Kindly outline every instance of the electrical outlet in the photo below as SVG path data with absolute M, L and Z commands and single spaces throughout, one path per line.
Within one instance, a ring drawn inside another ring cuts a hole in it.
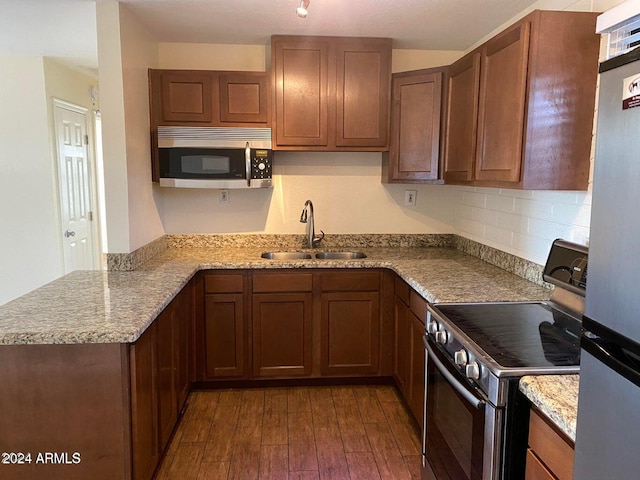
M 416 206 L 417 195 L 417 191 L 415 190 L 406 190 L 405 193 L 405 206 Z
M 219 192 L 219 203 L 222 204 L 227 204 L 230 202 L 229 193 L 228 189 L 220 189 Z

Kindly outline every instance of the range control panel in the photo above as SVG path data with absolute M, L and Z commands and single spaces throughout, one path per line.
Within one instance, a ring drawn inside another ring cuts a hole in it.
M 251 179 L 272 179 L 272 158 L 273 154 L 272 150 L 262 149 L 251 149 Z
M 587 280 L 588 252 L 588 247 L 581 245 L 572 243 L 561 239 L 558 239 L 553 242 L 543 273 L 543 278 L 545 281 L 583 296 L 585 296 L 585 292 Z

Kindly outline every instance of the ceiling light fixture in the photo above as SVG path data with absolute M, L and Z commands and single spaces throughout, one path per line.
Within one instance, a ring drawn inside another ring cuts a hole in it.
M 300 3 L 299 7 L 296 8 L 296 13 L 298 17 L 302 18 L 306 18 L 308 14 L 308 9 L 310 2 L 310 0 L 301 0 Z

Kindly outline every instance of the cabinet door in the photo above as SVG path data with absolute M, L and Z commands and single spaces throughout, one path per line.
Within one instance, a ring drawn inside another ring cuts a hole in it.
M 193 294 L 193 287 L 190 282 L 178 296 L 177 300 L 174 320 L 175 336 L 175 377 L 177 401 L 177 411 L 180 412 L 186 401 L 190 388 L 191 380 L 192 342 Z
M 156 327 L 156 350 L 157 374 L 158 408 L 160 448 L 162 452 L 167 444 L 177 420 L 177 399 L 175 379 L 175 333 L 176 301 L 173 301 L 160 315 L 155 321 Z
M 442 95 L 442 72 L 409 75 L 401 74 L 393 77 L 393 92 L 389 170 L 390 180 L 422 180 L 437 179 L 440 154 L 440 146 Z
M 485 181 L 496 181 L 519 182 L 521 171 L 527 80 L 530 22 L 525 22 L 490 40 L 482 49 L 480 96 L 478 119 L 478 139 L 476 156 L 475 179 Z
M 525 476 L 525 480 L 556 480 L 557 478 L 551 473 L 530 448 L 527 450 L 526 465 Z
M 150 480 L 159 460 L 157 401 L 155 381 L 156 360 L 155 355 L 155 324 L 152 324 L 145 332 L 130 348 L 131 395 L 133 476 L 133 480 Z
M 379 292 L 330 292 L 322 293 L 321 336 L 321 373 L 328 375 L 366 375 L 377 374 L 379 361 Z
M 408 399 L 408 403 L 411 410 L 419 425 L 422 427 L 424 419 L 424 403 L 425 361 L 425 350 L 423 342 L 423 337 L 425 333 L 425 326 L 420 319 L 410 312 L 411 332 L 411 367 L 410 394 Z
M 221 124 L 230 123 L 268 123 L 268 81 L 267 74 L 261 72 L 256 74 L 246 73 L 228 73 L 219 75 L 219 90 L 220 120 Z
M 274 376 L 298 376 L 311 374 L 312 366 L 312 293 L 267 293 L 253 295 L 253 375 L 257 377 Z
M 242 293 L 232 293 L 228 294 L 205 294 L 205 333 L 205 379 L 212 379 L 223 377 L 243 377 L 245 373 L 244 295 Z
M 388 143 L 391 57 L 391 41 L 387 39 L 340 39 L 336 46 L 336 110 L 335 143 L 337 147 L 385 147 Z
M 394 336 L 395 340 L 394 345 L 394 377 L 400 390 L 406 398 L 408 398 L 410 381 L 411 343 L 411 318 L 409 308 L 403 300 L 399 296 L 395 296 L 394 309 Z
M 213 76 L 211 72 L 178 71 L 164 71 L 160 73 L 161 83 L 161 116 L 159 123 L 171 122 L 188 123 L 211 123 L 213 119 L 212 93 L 213 89 Z
M 473 181 L 473 168 L 476 146 L 480 67 L 480 52 L 470 52 L 452 65 L 449 70 L 445 154 L 445 165 L 444 178 L 446 183 L 467 183 Z
M 284 38 L 272 37 L 273 51 L 272 57 L 275 83 L 275 146 L 328 146 L 328 75 L 329 45 L 328 41 L 298 37 L 290 37 Z

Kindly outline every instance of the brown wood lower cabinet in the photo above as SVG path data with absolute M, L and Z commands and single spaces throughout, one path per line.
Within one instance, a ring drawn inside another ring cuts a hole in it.
M 284 270 L 224 271 L 208 272 L 203 275 L 204 312 L 196 330 L 200 340 L 196 342 L 201 352 L 195 354 L 199 361 L 197 380 L 207 381 L 272 378 L 335 377 L 391 375 L 391 325 L 386 336 L 380 334 L 391 320 L 391 315 L 383 307 L 385 278 L 393 278 L 379 269 Z M 393 288 L 388 280 L 389 304 Z
M 404 393 L 409 391 L 411 358 L 411 326 L 409 304 L 409 295 L 410 289 L 409 285 L 398 277 L 395 277 L 395 284 L 394 313 L 394 358 L 393 375 L 399 390 Z
M 277 376 L 282 377 L 310 375 L 312 370 L 312 293 L 308 292 L 294 292 L 290 293 L 266 293 L 253 295 L 253 376 L 258 377 L 266 377 Z
M 131 392 L 131 411 L 133 466 L 133 480 L 150 479 L 157 465 L 160 456 L 157 414 L 156 381 L 157 377 L 154 373 L 156 369 L 156 325 L 152 324 L 147 330 L 130 348 Z
M 425 377 L 425 348 L 422 340 L 425 333 L 425 326 L 422 320 L 423 316 L 417 317 L 412 309 L 410 315 L 411 319 L 411 371 L 409 393 L 407 399 L 410 408 L 419 425 L 423 427 L 424 407 L 424 397 L 425 391 L 424 387 Z
M 379 315 L 380 300 L 378 292 L 327 292 L 322 294 L 321 343 L 321 374 L 326 375 L 374 375 L 378 373 L 380 344 L 379 337 L 380 320 Z
M 377 270 L 363 270 L 357 271 L 336 270 L 320 274 L 321 292 L 321 315 L 320 322 L 321 340 L 320 371 L 322 376 L 360 376 L 375 375 L 379 373 L 380 344 L 380 298 L 381 272 Z
M 175 346 L 174 323 L 175 305 L 171 304 L 169 308 L 165 309 L 155 321 L 156 365 L 156 377 L 159 441 L 159 448 L 161 452 L 167 445 L 178 416 L 177 406 L 176 383 L 174 364 L 177 360 L 174 352 Z
M 396 277 L 395 284 L 394 323 L 395 337 L 394 368 L 394 378 L 412 413 L 419 425 L 423 425 L 425 362 L 424 346 L 422 339 L 425 332 L 424 320 L 426 316 L 426 301 L 413 290 L 402 280 Z
M 252 286 L 252 338 L 253 376 L 257 378 L 264 377 L 294 377 L 311 375 L 312 371 L 313 286 L 313 274 L 307 271 L 301 272 L 278 272 L 254 272 Z
M 574 443 L 563 434 L 558 431 L 543 414 L 536 409 L 532 408 L 529 425 L 529 447 L 527 454 L 525 480 L 571 480 L 573 476 L 574 452 Z
M 246 378 L 247 335 L 246 322 L 247 309 L 246 292 L 246 272 L 217 272 L 204 274 L 204 317 L 199 326 L 198 334 L 200 340 L 198 344 L 203 354 L 196 356 L 202 359 L 203 365 L 199 365 L 201 372 L 200 378 L 206 380 L 221 378 Z
M 133 465 L 133 480 L 145 480 L 151 478 L 162 453 L 167 446 L 185 402 L 191 383 L 190 364 L 193 303 L 193 290 L 191 285 L 187 285 L 163 311 L 143 334 L 129 349 L 129 364 L 131 380 L 131 438 Z

